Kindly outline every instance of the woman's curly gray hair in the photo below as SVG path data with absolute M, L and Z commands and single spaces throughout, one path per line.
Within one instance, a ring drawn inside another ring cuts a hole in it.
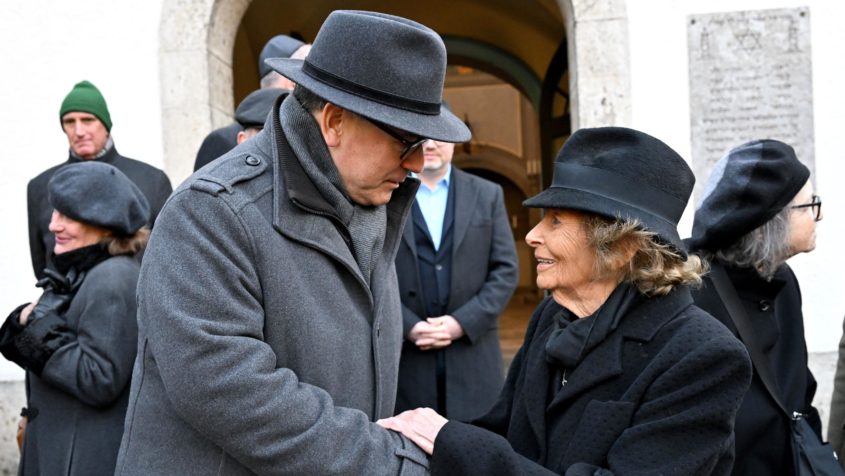
M 596 256 L 594 273 L 596 277 L 604 277 L 619 271 L 618 263 L 633 249 L 633 255 L 621 269 L 623 281 L 631 283 L 638 288 L 640 292 L 648 296 L 666 295 L 676 286 L 683 285 L 700 286 L 701 277 L 707 270 L 706 264 L 698 256 L 690 255 L 685 259 L 670 246 L 659 241 L 654 233 L 643 229 L 639 221 L 615 220 L 588 214 L 584 223 L 587 240 L 595 248 Z

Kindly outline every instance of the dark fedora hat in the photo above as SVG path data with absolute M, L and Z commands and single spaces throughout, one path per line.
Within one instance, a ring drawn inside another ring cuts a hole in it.
M 238 106 L 235 112 L 235 119 L 243 128 L 255 127 L 262 129 L 275 101 L 279 96 L 288 94 L 291 91 L 281 88 L 263 88 L 252 92 L 244 98 Z
M 259 77 L 262 78 L 273 70 L 265 62 L 266 59 L 279 57 L 284 58 L 289 58 L 301 47 L 306 43 L 286 35 L 276 35 L 267 42 L 260 52 L 258 64 L 259 72 Z
M 695 177 L 684 159 L 663 142 L 647 134 L 631 129 L 616 127 L 579 129 L 567 140 L 556 158 L 552 185 L 541 193 L 525 201 L 523 206 L 535 208 L 558 208 L 584 211 L 613 219 L 638 220 L 644 229 L 655 233 L 660 241 L 671 246 L 681 255 L 686 257 L 686 250 L 677 230 L 678 223 L 685 209 L 695 182 Z
M 303 60 L 276 58 L 266 60 L 267 64 L 284 76 L 329 102 L 373 120 L 423 137 L 449 142 L 466 142 L 472 137 L 462 120 L 442 107 L 442 93 L 446 67 L 446 50 L 441 38 L 433 31 L 423 25 L 400 17 L 372 12 L 339 10 L 331 13 L 321 27 L 307 58 Z

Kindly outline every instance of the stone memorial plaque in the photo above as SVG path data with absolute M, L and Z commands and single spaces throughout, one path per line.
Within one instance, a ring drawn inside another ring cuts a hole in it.
M 697 177 L 696 192 L 697 198 L 714 163 L 732 148 L 750 140 L 769 138 L 780 140 L 793 146 L 800 160 L 814 170 L 814 147 L 810 27 L 809 8 L 795 8 L 694 15 L 688 17 L 688 54 L 689 60 L 692 167 Z

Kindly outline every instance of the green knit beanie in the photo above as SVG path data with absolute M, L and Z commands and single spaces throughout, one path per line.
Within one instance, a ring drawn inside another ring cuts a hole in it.
M 112 124 L 110 116 L 106 102 L 99 90 L 90 81 L 84 80 L 75 85 L 63 100 L 60 110 L 60 124 L 64 115 L 69 112 L 86 112 L 95 115 L 104 125 L 109 132 L 111 130 Z

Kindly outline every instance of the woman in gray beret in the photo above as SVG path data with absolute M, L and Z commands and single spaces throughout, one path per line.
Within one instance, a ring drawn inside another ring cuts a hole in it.
M 708 260 L 712 268 L 702 287 L 693 294 L 696 304 L 714 316 L 743 341 L 748 348 L 754 364 L 754 378 L 738 412 L 735 426 L 736 460 L 733 471 L 734 475 L 785 474 L 802 474 L 796 466 L 802 461 L 794 452 L 792 429 L 802 417 L 821 441 L 821 423 L 818 411 L 812 406 L 817 384 L 808 366 L 800 287 L 787 261 L 791 256 L 814 250 L 816 240 L 816 223 L 822 219 L 821 200 L 814 192 L 809 169 L 799 161 L 792 147 L 782 142 L 768 139 L 748 142 L 733 149 L 715 165 L 705 186 L 701 204 L 695 213 L 692 235 L 688 242 L 691 251 Z M 833 462 L 833 449 L 827 449 L 827 463 Z
M 54 210 L 49 228 L 55 236 L 54 263 L 58 271 L 46 270 L 47 276 L 36 284 L 44 290 L 37 302 L 21 305 L 10 314 L 0 330 L 0 353 L 26 370 L 27 407 L 23 411 L 19 439 L 22 449 L 19 474 L 111 475 L 114 471 L 128 400 L 130 379 L 137 346 L 136 302 L 135 291 L 140 267 L 133 257 L 146 243 L 149 233 L 145 225 L 149 217 L 149 207 L 142 193 L 122 172 L 108 164 L 88 161 L 63 167 L 53 176 L 48 185 L 49 201 Z
M 443 418 L 431 409 L 410 410 L 379 424 L 401 432 L 431 455 L 431 474 L 458 475 L 604 475 L 621 474 L 704 475 L 729 473 L 733 458 L 732 421 L 751 377 L 748 357 L 740 342 L 722 325 L 693 304 L 689 286 L 701 282 L 702 264 L 698 257 L 688 256 L 676 230 L 695 180 L 685 161 L 663 142 L 635 130 L 613 127 L 578 130 L 566 143 L 556 159 L 552 186 L 523 204 L 546 209 L 543 219 L 525 236 L 537 259 L 537 286 L 550 291 L 529 321 L 524 343 L 514 359 L 497 403 L 482 417 L 468 424 Z

